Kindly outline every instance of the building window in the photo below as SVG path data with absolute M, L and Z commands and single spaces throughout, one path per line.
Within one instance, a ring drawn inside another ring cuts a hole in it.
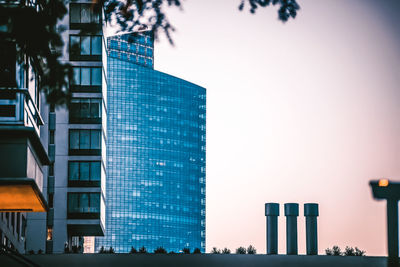
M 139 54 L 144 56 L 145 54 L 145 47 L 143 46 L 139 46 Z
M 101 174 L 101 161 L 68 161 L 68 186 L 100 186 Z
M 85 4 L 71 3 L 70 6 L 70 29 L 85 29 L 92 28 L 101 29 L 100 10 L 100 8 L 91 4 Z
M 72 81 L 71 82 L 71 90 L 77 92 L 101 92 L 102 78 L 102 71 L 101 67 L 73 67 L 73 71 L 74 77 Z
M 77 218 L 100 218 L 100 193 L 68 193 L 68 212 L 67 217 L 72 219 Z
M 72 99 L 71 104 L 69 115 L 69 123 L 101 123 L 101 99 L 95 99 L 83 98 L 81 99 Z
M 69 155 L 100 155 L 101 151 L 100 149 L 101 145 L 101 130 L 93 129 L 89 130 L 77 129 L 69 129 Z
M 70 35 L 70 60 L 101 60 L 102 48 L 102 37 L 95 35 L 90 36 L 76 35 Z
M 49 226 L 48 226 L 47 231 L 47 236 L 46 240 L 49 241 L 53 240 L 53 227 Z

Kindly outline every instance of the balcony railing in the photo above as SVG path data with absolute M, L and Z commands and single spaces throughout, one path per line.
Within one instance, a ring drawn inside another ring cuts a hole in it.
M 6 7 L 15 7 L 28 6 L 32 6 L 36 7 L 40 6 L 36 0 L 0 0 L 0 5 Z
M 37 107 L 35 103 L 29 94 L 28 89 L 22 88 L 0 88 L 0 125 L 14 125 L 30 127 L 34 128 L 38 135 L 40 135 L 39 127 L 44 124 L 43 120 Z

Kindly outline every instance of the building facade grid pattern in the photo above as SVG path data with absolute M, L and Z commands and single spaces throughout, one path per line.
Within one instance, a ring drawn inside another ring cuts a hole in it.
M 179 252 L 186 247 L 191 249 L 200 248 L 204 253 L 205 247 L 205 153 L 206 92 L 204 88 L 180 79 L 131 62 L 113 57 L 109 52 L 108 63 L 108 99 L 107 188 L 106 229 L 105 237 L 96 237 L 95 245 L 96 249 L 112 247 L 118 252 L 129 252 L 132 247 L 138 249 L 144 245 L 150 253 L 159 246 L 169 251 Z

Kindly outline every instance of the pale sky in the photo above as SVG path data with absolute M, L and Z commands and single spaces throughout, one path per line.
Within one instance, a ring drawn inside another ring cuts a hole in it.
M 254 245 L 260 253 L 265 253 L 265 229 L 264 202 L 281 202 L 281 215 L 279 221 L 279 253 L 285 253 L 285 218 L 283 214 L 283 203 L 296 202 L 300 203 L 299 230 L 299 254 L 305 254 L 305 226 L 303 212 L 303 202 L 316 202 L 320 204 L 319 231 L 319 252 L 324 253 L 325 248 L 334 246 L 356 246 L 367 251 L 367 255 L 386 255 L 386 204 L 372 199 L 369 180 L 384 177 L 400 182 L 400 39 L 400 18 L 396 18 L 400 5 L 397 0 L 298 0 L 301 7 L 297 18 L 284 24 L 277 20 L 276 8 L 259 9 L 256 15 L 238 11 L 239 0 L 183 0 L 183 12 L 176 9 L 169 11 L 169 18 L 178 31 L 173 36 L 176 45 L 172 48 L 165 39 L 155 44 L 155 69 L 177 76 L 207 88 L 207 222 L 206 233 L 207 253 L 213 247 L 234 249 L 240 246 Z

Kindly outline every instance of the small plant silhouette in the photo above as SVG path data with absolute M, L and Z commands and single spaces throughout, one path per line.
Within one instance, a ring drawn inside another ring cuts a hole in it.
M 201 250 L 199 248 L 195 248 L 193 251 L 193 254 L 201 254 Z
M 355 247 L 355 256 L 365 256 L 366 252 L 366 251 L 361 250 L 357 247 Z
M 220 252 L 223 254 L 230 254 L 231 252 L 231 250 L 227 248 L 225 248 Z
M 332 249 L 329 248 L 325 249 L 325 250 L 326 255 L 337 256 L 365 256 L 366 251 L 361 250 L 357 247 L 353 248 L 353 247 L 346 246 L 344 252 L 341 251 L 340 247 L 339 247 L 335 245 L 334 247 L 333 245 Z
M 246 254 L 246 248 L 241 246 L 242 247 L 237 248 L 236 250 L 236 254 Z
M 221 251 L 215 247 L 213 247 L 211 251 L 212 254 L 221 254 Z
M 163 247 L 159 247 L 153 251 L 155 252 L 153 253 L 158 254 L 166 254 L 167 252 Z
M 147 250 L 143 245 L 139 250 L 138 252 L 143 254 L 147 253 Z
M 129 253 L 131 254 L 135 254 L 139 252 L 132 246 L 130 252 Z
M 249 246 L 247 249 L 247 254 L 256 254 L 256 248 L 254 246 L 250 245 Z
M 344 254 L 343 252 L 344 256 L 355 256 L 355 252 L 354 248 L 346 246 L 345 249 Z
M 332 253 L 329 255 L 337 256 L 341 256 L 342 254 L 340 247 L 339 247 L 335 245 L 335 247 L 334 245 L 330 251 Z
M 184 254 L 190 254 L 190 248 L 183 248 L 182 251 Z

